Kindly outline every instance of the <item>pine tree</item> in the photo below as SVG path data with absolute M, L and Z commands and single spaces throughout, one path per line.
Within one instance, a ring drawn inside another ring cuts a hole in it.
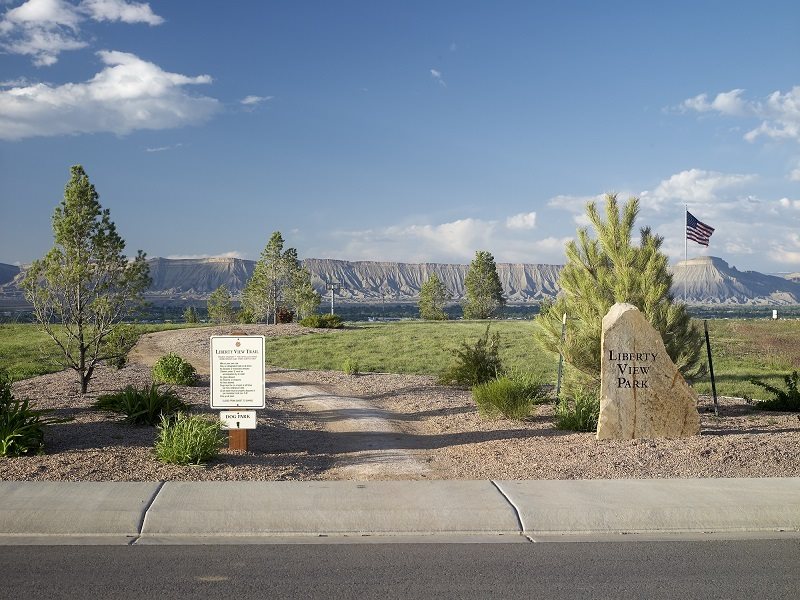
M 477 251 L 475 257 L 471 263 L 465 278 L 464 319 L 487 319 L 496 314 L 505 304 L 502 287 L 493 255 L 487 251 Z
M 32 304 L 34 317 L 60 349 L 64 366 L 76 371 L 82 395 L 86 390 L 99 361 L 119 359 L 131 346 L 106 343 L 120 326 L 121 321 L 142 299 L 142 294 L 150 284 L 149 269 L 143 252 L 139 251 L 135 259 L 130 262 L 123 253 L 126 243 L 117 233 L 109 211 L 101 208 L 98 194 L 81 165 L 71 166 L 71 177 L 66 186 L 62 202 L 56 208 L 52 219 L 55 245 L 43 259 L 34 261 L 23 282 L 26 298 Z M 64 326 L 56 329 L 56 323 Z
M 183 312 L 183 317 L 185 322 L 191 324 L 195 324 L 199 321 L 196 309 L 192 306 L 190 306 Z
M 450 293 L 436 274 L 431 274 L 429 278 L 422 286 L 420 290 L 419 301 L 419 311 L 421 319 L 432 320 L 447 320 L 447 315 L 444 311 L 444 307 L 451 297 Z
M 566 246 L 567 263 L 559 275 L 559 283 L 563 293 L 551 304 L 545 307 L 538 317 L 537 339 L 548 349 L 563 355 L 576 382 L 599 382 L 602 319 L 614 303 L 624 302 L 635 305 L 661 334 L 670 357 L 687 379 L 699 375 L 706 368 L 702 364 L 702 336 L 692 323 L 684 304 L 675 301 L 670 292 L 672 281 L 667 258 L 660 250 L 663 240 L 648 228 L 641 229 L 638 246 L 632 243 L 632 232 L 639 210 L 639 199 L 631 198 L 620 211 L 616 195 L 608 193 L 605 200 L 605 220 L 601 217 L 594 202 L 587 204 L 587 215 L 597 236 L 594 240 L 586 227 L 577 230 L 577 240 L 570 241 Z M 565 340 L 561 340 L 562 318 L 565 312 L 568 319 Z
M 226 324 L 235 322 L 235 313 L 232 302 L 232 296 L 226 286 L 222 285 L 209 295 L 207 302 L 209 320 L 218 324 Z

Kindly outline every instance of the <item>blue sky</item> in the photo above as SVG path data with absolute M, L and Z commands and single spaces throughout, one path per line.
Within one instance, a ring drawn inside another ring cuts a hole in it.
M 500 262 L 562 263 L 564 244 L 583 223 L 584 203 L 609 191 L 641 197 L 640 225 L 650 225 L 665 238 L 665 250 L 675 262 L 683 257 L 683 206 L 715 229 L 709 250 L 690 242 L 689 256 L 717 255 L 743 270 L 800 271 L 800 9 L 798 2 L 359 2 L 126 2 L 122 0 L 33 0 L 0 3 L 0 199 L 2 211 L 0 262 L 28 263 L 52 247 L 51 215 L 62 197 L 71 164 L 83 164 L 133 255 L 140 247 L 152 257 L 235 256 L 255 259 L 275 229 L 304 257 L 467 263 L 478 249 L 490 250 Z

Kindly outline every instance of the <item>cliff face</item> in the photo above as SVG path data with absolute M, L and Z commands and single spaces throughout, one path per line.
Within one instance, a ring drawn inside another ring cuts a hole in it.
M 160 295 L 171 295 L 184 294 L 207 295 L 223 284 L 234 294 L 240 291 L 251 276 L 255 265 L 254 261 L 232 258 L 176 259 L 155 258 L 148 260 L 152 282 L 149 293 Z
M 379 300 L 383 299 L 408 300 L 417 299 L 421 287 L 432 274 L 436 274 L 456 300 L 463 298 L 465 292 L 464 281 L 468 267 L 464 265 L 427 263 L 420 264 L 364 261 L 354 262 L 329 259 L 306 259 L 303 264 L 312 273 L 312 283 L 319 292 L 324 294 L 327 281 L 338 281 L 344 285 L 338 294 L 341 298 L 364 300 Z M 554 296 L 558 291 L 557 278 L 561 267 L 556 265 L 515 264 L 500 263 L 496 267 L 508 301 L 517 302 L 532 301 Z
M 352 262 L 339 260 L 310 258 L 303 262 L 312 274 L 312 283 L 320 294 L 327 295 L 326 282 L 339 281 L 344 285 L 337 294 L 337 298 L 358 301 L 415 301 L 422 285 L 434 272 L 451 292 L 455 302 L 464 297 L 464 281 L 468 267 L 464 265 L 428 263 L 418 264 L 370 261 Z M 719 257 L 699 257 L 673 266 L 673 295 L 683 300 L 685 288 L 687 302 L 699 304 L 800 304 L 800 282 L 784 277 L 766 275 L 752 271 L 740 272 Z M 255 261 L 231 258 L 175 259 L 154 258 L 149 261 L 153 283 L 147 295 L 165 298 L 187 296 L 203 299 L 221 285 L 225 285 L 235 296 L 240 292 L 253 273 Z M 558 279 L 561 265 L 519 264 L 500 263 L 496 266 L 507 298 L 512 303 L 531 302 L 553 297 L 559 292 Z M 24 274 L 17 266 L 0 264 L 0 297 L 21 297 L 20 282 Z
M 683 299 L 685 289 L 686 297 L 689 303 L 716 304 L 800 304 L 800 284 L 782 277 L 767 275 L 753 271 L 740 271 L 719 257 L 700 257 L 677 263 L 673 269 L 673 292 L 676 298 Z
M 6 263 L 0 263 L 0 285 L 2 285 L 10 282 L 20 273 L 20 268 L 14 265 L 4 264 Z

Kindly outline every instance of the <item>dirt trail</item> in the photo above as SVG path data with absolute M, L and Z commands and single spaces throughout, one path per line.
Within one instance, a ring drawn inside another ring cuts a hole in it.
M 431 471 L 426 463 L 416 457 L 423 451 L 398 448 L 398 441 L 406 435 L 386 417 L 386 413 L 363 399 L 341 396 L 320 386 L 291 380 L 283 374 L 276 382 L 275 371 L 267 368 L 267 395 L 291 401 L 308 413 L 307 417 L 322 430 L 336 434 L 330 438 L 338 441 L 339 447 L 331 449 L 340 461 L 331 469 L 337 472 L 336 479 L 422 478 Z M 209 342 L 207 333 L 193 345 L 175 349 L 173 330 L 142 335 L 127 357 L 130 363 L 151 366 L 167 352 L 176 352 L 193 365 L 200 375 L 209 375 Z

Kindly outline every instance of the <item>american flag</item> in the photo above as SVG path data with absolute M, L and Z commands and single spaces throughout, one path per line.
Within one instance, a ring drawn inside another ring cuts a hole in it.
M 686 216 L 686 235 L 687 239 L 692 240 L 703 246 L 709 246 L 710 237 L 715 230 L 707 224 L 701 222 L 695 217 L 687 211 Z

